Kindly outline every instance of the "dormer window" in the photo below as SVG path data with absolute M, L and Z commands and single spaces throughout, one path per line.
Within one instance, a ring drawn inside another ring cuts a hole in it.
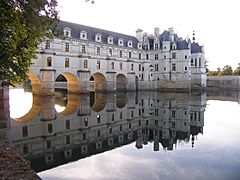
M 108 42 L 109 44 L 113 44 L 113 37 L 111 36 L 108 37 Z
M 97 33 L 99 34 L 96 34 L 95 39 L 96 42 L 101 42 L 101 34 Z
M 142 49 L 142 44 L 140 43 L 138 43 L 138 49 Z
M 123 46 L 123 39 L 120 38 L 118 41 L 118 45 L 121 46 Z
M 132 41 L 130 39 L 128 42 L 128 47 L 132 47 Z
M 71 36 L 71 29 L 67 27 L 65 29 L 64 27 L 63 33 L 64 31 L 64 35 L 66 38 L 70 38 Z
M 80 38 L 86 40 L 87 38 L 87 32 L 85 31 L 81 31 L 80 36 Z
M 175 42 L 172 46 L 172 50 L 176 50 L 177 49 L 176 44 Z

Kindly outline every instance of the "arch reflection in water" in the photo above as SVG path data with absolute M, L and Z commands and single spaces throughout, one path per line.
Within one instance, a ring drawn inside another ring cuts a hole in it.
M 33 169 L 39 172 L 68 162 L 116 148 L 126 144 L 135 142 L 135 147 L 139 149 L 143 148 L 149 142 L 153 142 L 153 151 L 166 150 L 171 150 L 181 142 L 190 142 L 194 145 L 195 136 L 199 133 L 203 133 L 204 119 L 204 114 L 206 103 L 206 94 L 200 94 L 193 95 L 187 94 L 163 94 L 155 92 L 143 92 L 133 93 L 120 93 L 106 94 L 96 93 L 91 97 L 85 94 L 78 97 L 70 98 L 67 101 L 69 103 L 70 99 L 74 99 L 72 104 L 73 109 L 65 111 L 69 113 L 56 113 L 54 107 L 54 103 L 60 103 L 59 99 L 51 98 L 41 100 L 41 112 L 32 120 L 25 123 L 12 123 L 12 127 L 7 133 L 11 140 L 17 148 L 30 163 Z M 90 102 L 94 96 L 94 102 Z M 42 107 L 48 104 L 48 108 Z

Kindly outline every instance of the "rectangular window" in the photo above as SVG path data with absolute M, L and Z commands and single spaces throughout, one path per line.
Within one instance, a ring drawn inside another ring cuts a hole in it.
M 141 71 L 141 65 L 139 63 L 139 71 Z
M 96 68 L 99 69 L 100 69 L 100 61 L 97 61 L 97 63 Z
M 197 58 L 195 58 L 195 67 L 197 67 Z
M 185 55 L 185 59 L 187 59 L 187 55 Z
M 24 144 L 23 148 L 23 152 L 24 154 L 28 154 L 29 150 L 28 148 L 28 144 Z
M 52 141 L 48 140 L 47 141 L 47 149 L 50 149 L 52 146 Z
M 155 54 L 155 60 L 158 60 L 158 54 Z
M 172 59 L 176 59 L 176 53 L 172 53 Z
M 166 59 L 166 55 L 164 55 L 164 59 Z
M 65 52 L 69 52 L 69 43 L 65 43 Z
M 172 71 L 176 71 L 176 64 L 172 64 Z
M 119 57 L 122 58 L 122 50 L 120 50 L 119 53 Z
M 97 55 L 100 55 L 100 47 L 97 47 Z
M 70 144 L 70 136 L 68 134 L 66 137 L 66 144 Z
M 83 140 L 86 140 L 86 135 L 87 137 L 86 132 L 83 132 L 82 136 Z
M 110 127 L 109 130 L 109 134 L 112 134 L 112 127 Z
M 28 135 L 28 128 L 29 127 L 25 126 L 23 127 L 22 128 L 22 137 L 27 137 Z
M 172 113 L 172 117 L 175 118 L 175 111 L 173 109 Z
M 107 55 L 112 56 L 113 55 L 112 50 L 113 49 L 109 49 L 109 54 Z
M 53 125 L 52 124 L 48 124 L 48 132 L 51 133 L 53 132 Z
M 122 63 L 119 63 L 120 69 L 121 71 L 122 69 Z
M 52 59 L 53 58 L 49 57 L 47 59 L 47 66 L 50 67 L 52 66 Z
M 191 58 L 191 65 L 193 66 L 194 65 L 193 58 Z
M 82 53 L 86 53 L 86 46 L 84 45 L 82 45 Z
M 141 53 L 139 53 L 139 60 L 141 60 Z
M 65 58 L 65 67 L 69 67 L 69 58 Z
M 160 47 L 159 46 L 158 44 L 155 44 L 155 48 L 156 50 Z
M 66 129 L 70 129 L 70 120 L 66 120 L 65 125 Z
M 201 58 L 199 58 L 199 67 L 201 67 Z
M 122 119 L 123 117 L 122 111 L 121 113 L 120 111 L 119 119 Z
M 130 52 L 129 51 L 129 56 L 127 57 L 131 58 L 132 57 L 132 53 Z
M 158 64 L 155 64 L 155 71 L 158 71 L 159 69 Z
M 185 71 L 187 71 L 187 67 L 185 67 Z
M 149 57 L 149 54 L 146 54 L 146 58 L 148 61 Z
M 46 42 L 45 49 L 50 49 L 50 41 L 48 39 Z
M 101 135 L 101 131 L 99 130 L 97 130 L 97 136 L 100 137 Z

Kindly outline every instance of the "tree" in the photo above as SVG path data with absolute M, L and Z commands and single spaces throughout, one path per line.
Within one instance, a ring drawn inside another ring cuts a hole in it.
M 0 0 L 0 67 L 0 78 L 1 86 L 5 86 L 17 84 L 22 82 L 26 79 L 26 75 L 31 65 L 31 60 L 35 57 L 37 45 L 42 42 L 44 38 L 48 37 L 48 38 L 52 37 L 52 31 L 57 20 L 58 13 L 56 9 L 57 4 L 56 0 Z
M 231 66 L 229 65 L 225 65 L 222 70 L 220 75 L 224 75 L 222 76 L 227 75 L 233 75 L 233 71 Z
M 240 76 L 240 64 L 239 62 L 238 66 L 234 71 L 234 75 L 236 75 Z

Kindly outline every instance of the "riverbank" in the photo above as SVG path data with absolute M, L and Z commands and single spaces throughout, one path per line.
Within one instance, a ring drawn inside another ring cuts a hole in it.
M 0 132 L 0 179 L 9 180 L 9 179 L 24 180 L 28 179 L 35 180 L 39 180 L 40 178 L 30 167 L 27 161 L 17 152 L 15 148 L 11 143 L 6 137 L 3 133 Z

